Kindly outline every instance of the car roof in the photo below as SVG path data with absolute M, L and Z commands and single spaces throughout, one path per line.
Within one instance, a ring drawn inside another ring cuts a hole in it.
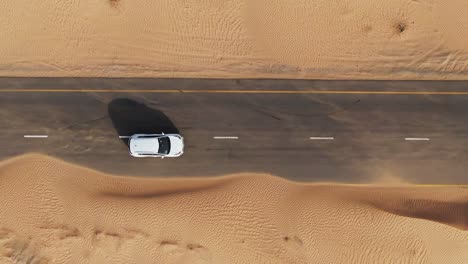
M 132 138 L 130 141 L 130 148 L 131 152 L 136 153 L 141 153 L 146 154 L 150 153 L 153 154 L 157 154 L 159 149 L 159 142 L 157 137 L 146 137 L 148 138 L 142 137 L 135 137 L 137 138 Z

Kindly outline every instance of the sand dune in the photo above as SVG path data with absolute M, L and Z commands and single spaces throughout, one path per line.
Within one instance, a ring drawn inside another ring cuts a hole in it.
M 300 184 L 265 175 L 245 174 L 203 179 L 149 179 L 110 176 L 35 153 L 2 162 L 0 166 L 0 263 L 468 263 L 467 207 L 468 201 L 468 190 L 459 188 L 373 187 L 356 187 L 327 184 Z
M 209 77 L 250 78 L 254 77 L 348 79 L 466 79 L 468 71 L 468 2 L 464 0 L 445 0 L 341 1 L 317 0 L 304 1 L 230 0 L 131 1 L 123 0 L 81 0 L 69 1 L 49 0 L 37 1 L 18 0 L 0 2 L 0 76 L 54 76 Z

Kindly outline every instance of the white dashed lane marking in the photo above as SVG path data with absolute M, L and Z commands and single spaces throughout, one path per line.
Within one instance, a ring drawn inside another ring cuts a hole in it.
M 420 137 L 407 137 L 403 139 L 406 141 L 430 141 L 430 138 Z M 240 138 L 236 136 L 235 136 L 214 136 L 213 139 L 227 139 L 236 140 Z M 310 140 L 333 140 L 336 138 L 332 137 L 309 137 Z M 24 138 L 47 138 L 50 136 L 46 135 L 24 135 Z M 120 139 L 124 139 L 129 138 L 132 136 L 119 136 Z
M 24 135 L 24 138 L 48 138 L 48 135 Z
M 428 141 L 431 139 L 429 138 L 413 138 L 409 137 L 411 138 L 405 138 L 406 141 Z

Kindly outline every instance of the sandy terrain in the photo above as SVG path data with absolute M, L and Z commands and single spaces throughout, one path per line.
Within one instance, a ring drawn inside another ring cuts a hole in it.
M 321 184 L 297 184 L 273 176 L 248 174 L 202 179 L 148 179 L 111 176 L 36 154 L 29 154 L 0 163 L 0 263 L 396 263 L 468 263 L 467 205 L 468 191 L 460 188 L 372 187 L 357 187 Z
M 67 1 L 53 0 L 33 1 L 23 0 L 0 1 L 0 76 L 71 76 L 222 77 L 326 78 L 369 79 L 468 79 L 468 0 L 406 0 L 378 1 L 358 0 L 350 1 L 310 0 L 306 1 L 234 0 L 145 0 L 139 1 L 117 0 L 79 0 Z

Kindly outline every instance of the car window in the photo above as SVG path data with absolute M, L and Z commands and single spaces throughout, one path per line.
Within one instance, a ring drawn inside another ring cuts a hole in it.
M 159 148 L 158 153 L 161 154 L 168 154 L 170 150 L 170 139 L 167 137 L 159 137 L 158 140 L 159 144 Z

